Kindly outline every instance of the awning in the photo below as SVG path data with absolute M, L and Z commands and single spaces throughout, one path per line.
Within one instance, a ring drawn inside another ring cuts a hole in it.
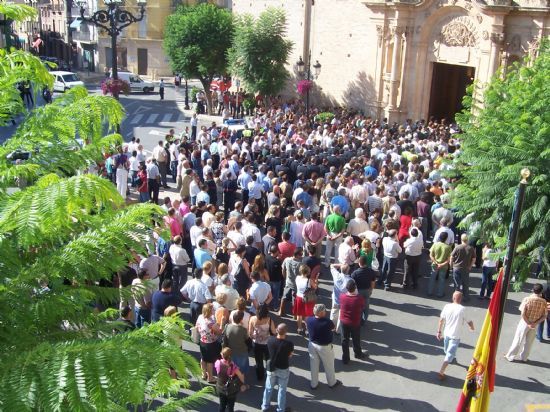
M 79 29 L 82 22 L 80 18 L 81 17 L 77 17 L 71 22 L 70 27 L 70 28 L 75 29 Z

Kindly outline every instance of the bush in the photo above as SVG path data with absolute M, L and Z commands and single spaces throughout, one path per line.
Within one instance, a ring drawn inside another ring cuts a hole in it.
M 321 123 L 329 123 L 333 120 L 335 116 L 334 113 L 330 112 L 324 112 L 320 113 L 316 116 L 317 120 Z
M 250 110 L 254 109 L 256 105 L 256 102 L 254 98 L 248 98 L 243 101 L 243 105 L 245 109 Z
M 115 97 L 117 97 L 121 94 L 128 95 L 131 91 L 130 85 L 127 81 L 119 79 L 114 79 L 110 78 L 105 80 L 101 83 L 101 87 L 103 95 L 110 94 Z

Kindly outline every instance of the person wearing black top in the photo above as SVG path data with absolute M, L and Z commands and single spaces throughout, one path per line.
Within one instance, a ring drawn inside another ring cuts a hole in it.
M 260 252 L 254 245 L 253 247 L 254 241 L 254 237 L 252 236 L 247 236 L 246 238 L 246 242 L 244 258 L 246 259 L 249 264 L 250 267 L 252 267 L 254 263 L 255 258 L 260 254 Z
M 319 381 L 318 377 L 320 361 L 322 362 L 329 387 L 333 388 L 342 383 L 336 379 L 334 364 L 334 355 L 332 342 L 335 325 L 330 319 L 326 317 L 326 308 L 324 304 L 316 304 L 313 310 L 314 316 L 306 318 L 306 324 L 309 335 L 309 341 L 308 348 L 310 363 L 311 382 L 310 383 L 311 389 L 317 389 Z
M 362 319 L 361 323 L 363 324 L 367 321 L 368 315 L 369 304 L 369 300 L 375 285 L 376 277 L 376 272 L 372 269 L 367 266 L 367 256 L 361 256 L 359 260 L 359 268 L 353 271 L 350 276 L 356 283 L 359 295 L 363 296 L 365 303 L 363 310 Z
M 280 303 L 279 299 L 280 295 L 281 282 L 283 281 L 282 268 L 282 264 L 278 257 L 279 253 L 278 246 L 275 244 L 271 246 L 269 255 L 266 255 L 265 260 L 266 268 L 269 274 L 270 279 L 269 283 L 271 287 L 272 296 L 272 300 L 270 303 L 270 305 L 273 310 L 278 310 Z
M 113 331 L 116 333 L 120 333 L 136 329 L 135 324 L 131 321 L 132 313 L 132 309 L 128 306 L 124 306 L 120 312 L 120 316 L 117 320 L 119 326 Z
M 158 321 L 164 314 L 165 309 L 169 306 L 177 306 L 182 303 L 183 299 L 181 293 L 172 294 L 172 281 L 169 279 L 165 279 L 162 283 L 161 290 L 154 292 L 152 296 L 152 311 L 151 315 L 152 322 Z
M 292 355 L 294 350 L 294 346 L 292 342 L 286 339 L 287 331 L 287 325 L 282 323 L 277 326 L 277 336 L 271 336 L 267 343 L 269 355 L 268 370 L 261 408 L 262 412 L 270 410 L 271 399 L 273 388 L 278 384 L 277 411 L 286 411 L 286 392 L 290 374 L 289 365 L 289 360 Z
M 222 178 L 223 193 L 224 211 L 224 218 L 227 223 L 229 216 L 229 212 L 234 209 L 236 193 L 238 189 L 237 181 L 231 177 L 230 171 L 229 173 L 228 171 L 224 181 Z

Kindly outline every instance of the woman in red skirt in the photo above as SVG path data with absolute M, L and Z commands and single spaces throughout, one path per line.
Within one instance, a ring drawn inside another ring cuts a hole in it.
M 310 279 L 310 268 L 306 265 L 300 265 L 299 274 L 296 279 L 296 296 L 293 308 L 293 315 L 296 316 L 297 322 L 297 331 L 300 335 L 303 331 L 303 318 L 306 317 L 313 316 L 313 308 L 316 302 L 315 300 L 305 302 L 304 297 L 306 290 L 310 288 L 317 289 L 317 280 Z

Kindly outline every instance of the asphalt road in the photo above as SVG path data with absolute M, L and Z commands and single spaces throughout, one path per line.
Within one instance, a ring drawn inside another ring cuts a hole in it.
M 165 99 L 161 101 L 158 92 L 158 86 L 154 93 L 133 93 L 127 96 L 120 96 L 120 101 L 126 111 L 126 116 L 121 125 L 121 132 L 124 139 L 128 141 L 134 136 L 140 139 L 146 150 L 150 151 L 155 147 L 159 139 L 163 139 L 170 129 L 174 128 L 179 134 L 189 123 L 191 111 L 184 112 L 184 86 L 177 90 L 169 83 L 165 89 Z M 0 143 L 2 143 L 14 133 L 17 126 L 0 127 Z M 88 91 L 92 94 L 101 94 L 98 81 L 87 84 Z M 199 116 L 199 126 L 211 124 L 211 117 Z M 36 100 L 37 106 L 41 106 L 45 103 L 40 96 Z M 199 83 L 192 81 L 188 83 L 190 88 Z M 20 116 L 17 120 L 19 124 L 24 117 Z M 55 92 L 54 99 L 58 98 L 60 94 Z
M 426 297 L 427 278 L 422 279 L 417 291 L 403 290 L 399 285 L 389 292 L 376 288 L 371 299 L 369 321 L 361 331 L 362 347 L 370 353 L 369 359 L 358 361 L 353 358 L 348 366 L 343 364 L 339 337 L 334 338 L 335 367 L 338 379 L 344 383 L 339 388 L 329 389 L 324 374 L 320 373 L 319 386 L 314 392 L 310 388 L 309 359 L 307 349 L 307 338 L 296 334 L 296 323 L 289 317 L 284 318 L 291 331 L 289 338 L 296 346 L 290 362 L 291 372 L 287 395 L 287 404 L 293 411 L 352 412 L 362 411 L 447 412 L 455 411 L 473 352 L 488 306 L 488 300 L 478 300 L 475 294 L 479 293 L 480 277 L 479 270 L 471 276 L 472 299 L 466 305 L 467 316 L 475 323 L 475 331 L 471 332 L 465 327 L 457 357 L 458 364 L 447 367 L 447 380 L 439 381 L 437 375 L 444 357 L 443 342 L 436 339 L 438 320 L 442 307 L 451 300 L 452 288 L 448 284 L 445 298 L 435 299 Z M 520 315 L 519 304 L 535 280 L 530 280 L 522 292 L 510 292 L 507 304 L 497 357 L 495 390 L 491 398 L 490 411 L 519 411 L 550 410 L 550 343 L 535 342 L 528 363 L 510 363 L 501 356 L 509 349 Z M 251 356 L 247 380 L 251 388 L 238 396 L 235 411 L 256 411 L 260 409 L 264 385 L 257 381 L 253 370 L 254 360 Z M 330 307 L 330 276 L 325 269 L 321 282 L 323 291 L 321 301 Z M 217 410 L 217 397 L 211 397 L 205 405 L 197 410 L 206 412 Z M 198 346 L 185 342 L 184 348 L 199 358 Z M 275 411 L 276 397 L 274 392 L 271 411 Z M 200 383 L 195 381 L 191 388 L 198 388 Z M 396 282 L 403 278 L 396 275 Z M 277 323 L 282 320 L 274 316 Z

